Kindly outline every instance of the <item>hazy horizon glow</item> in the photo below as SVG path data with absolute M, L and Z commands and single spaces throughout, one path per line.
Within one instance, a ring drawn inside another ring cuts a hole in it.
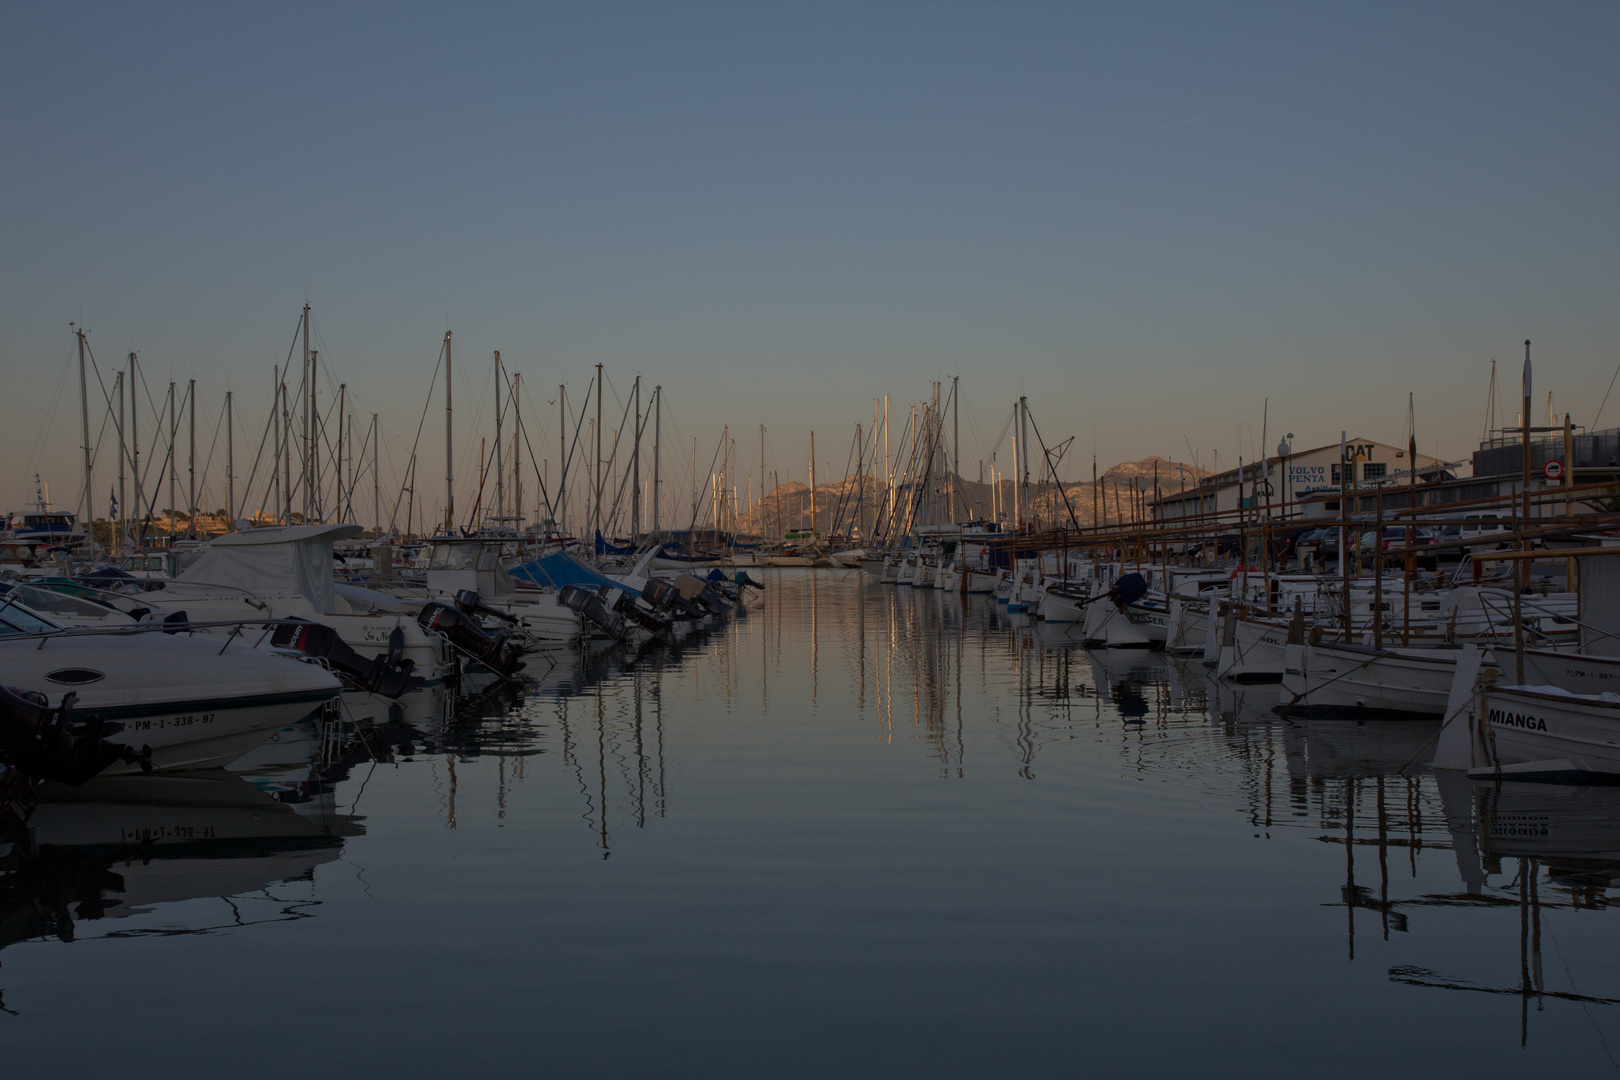
M 1048 444 L 1075 436 L 1064 479 L 1088 477 L 1093 442 L 1102 466 L 1149 455 L 1228 466 L 1260 449 L 1263 402 L 1269 398 L 1268 445 L 1288 431 L 1305 447 L 1353 434 L 1403 444 L 1410 391 L 1422 452 L 1465 459 L 1482 432 L 1490 359 L 1498 359 L 1504 422 L 1516 414 L 1522 340 L 1535 340 L 1537 418 L 1553 403 L 1590 427 L 1620 358 L 1616 326 L 1620 80 L 1611 55 L 1620 15 L 1612 5 L 958 5 L 142 6 L 15 5 L 3 49 L 4 308 L 1 511 L 23 507 L 36 469 L 66 506 L 80 490 L 78 388 L 70 321 L 85 324 L 104 376 L 137 350 L 154 398 L 171 380 L 198 379 L 199 431 L 212 433 L 226 389 L 236 392 L 238 469 L 247 472 L 302 303 L 311 303 L 330 392 L 346 382 L 360 423 L 381 415 L 386 503 L 410 449 L 445 329 L 456 334 L 458 503 L 473 496 L 481 437 L 492 435 L 491 350 L 524 375 L 531 443 L 556 466 L 558 383 L 578 402 L 599 362 L 614 384 L 603 414 L 615 419 L 636 373 L 667 388 L 669 455 L 686 472 L 695 435 L 702 468 L 727 423 L 738 440 L 737 481 L 757 467 L 757 425 L 767 425 L 771 468 L 802 481 L 812 428 L 821 465 L 840 476 L 851 434 L 885 392 L 897 418 L 937 380 L 961 374 L 963 471 L 972 477 L 1017 395 L 1026 393 Z M 442 492 L 443 416 L 429 415 L 420 446 L 423 497 Z M 114 474 L 107 451 L 97 472 L 99 515 Z M 1600 426 L 1620 425 L 1620 400 L 1608 401 Z

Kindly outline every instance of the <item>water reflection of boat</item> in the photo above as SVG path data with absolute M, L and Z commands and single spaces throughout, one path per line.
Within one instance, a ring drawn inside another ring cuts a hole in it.
M 1413 776 L 1426 771 L 1433 757 L 1435 725 L 1429 722 L 1397 720 L 1366 724 L 1351 720 L 1313 720 L 1304 725 L 1304 775 L 1312 779 L 1338 778 L 1367 779 L 1396 776 Z
M 1154 702 L 1160 698 L 1165 679 L 1166 658 L 1159 652 L 1116 649 L 1112 650 L 1087 650 L 1086 654 L 1095 684 L 1100 690 L 1106 686 L 1110 699 L 1121 716 L 1129 720 L 1145 719 L 1154 709 Z
M 1559 786 L 1525 782 L 1471 783 L 1460 770 L 1435 770 L 1460 877 L 1467 891 L 1463 897 L 1427 897 L 1427 902 L 1460 905 L 1513 906 L 1518 907 L 1519 959 L 1517 984 L 1488 985 L 1410 965 L 1390 968 L 1389 979 L 1407 985 L 1520 997 L 1520 1045 L 1528 1045 L 1531 1000 L 1560 999 L 1584 1004 L 1620 1005 L 1620 999 L 1597 997 L 1573 991 L 1548 990 L 1543 973 L 1542 930 L 1546 911 L 1563 908 L 1598 908 L 1606 906 L 1605 891 L 1620 880 L 1620 786 Z M 1542 894 L 1545 885 L 1568 891 L 1565 902 Z M 1500 893 L 1486 892 L 1494 884 Z
M 72 939 L 76 921 L 131 917 L 166 903 L 255 892 L 279 882 L 309 878 L 317 866 L 337 858 L 345 838 L 363 832 L 358 817 L 338 815 L 315 821 L 302 816 L 245 780 L 220 770 L 182 775 L 100 777 L 76 789 L 48 784 L 40 789 L 40 801 L 25 821 L 11 820 L 12 849 L 0 862 L 0 945 L 43 935 Z
M 1044 648 L 1073 648 L 1080 645 L 1078 624 L 1041 621 L 1034 624 L 1036 638 Z
M 1556 785 L 1506 782 L 1499 785 L 1474 785 L 1479 795 L 1477 831 L 1486 861 L 1510 857 L 1535 859 L 1545 863 L 1556 877 L 1561 870 L 1597 874 L 1609 879 L 1620 877 L 1620 787 L 1605 785 Z

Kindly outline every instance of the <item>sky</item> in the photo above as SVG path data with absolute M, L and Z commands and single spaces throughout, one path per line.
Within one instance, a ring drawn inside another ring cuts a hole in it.
M 415 440 L 423 499 L 443 497 L 443 412 L 423 414 L 445 330 L 455 334 L 458 504 L 476 488 L 479 439 L 493 434 L 492 350 L 523 375 L 530 442 L 556 471 L 558 383 L 577 407 L 598 362 L 611 382 L 604 415 L 614 417 L 636 376 L 665 387 L 668 455 L 688 462 L 696 436 L 702 473 L 725 424 L 738 437 L 737 479 L 756 474 L 761 423 L 773 474 L 803 480 L 812 429 L 822 470 L 841 476 L 853 432 L 885 393 L 897 418 L 937 381 L 960 375 L 963 473 L 990 457 L 1010 472 L 1011 443 L 989 446 L 1023 394 L 1047 445 L 1074 436 L 1063 477 L 1151 454 L 1226 467 L 1291 431 L 1302 448 L 1357 436 L 1404 444 L 1410 392 L 1421 451 L 1465 460 L 1484 426 L 1491 359 L 1500 362 L 1504 422 L 1516 413 L 1523 340 L 1534 341 L 1537 421 L 1549 391 L 1577 425 L 1620 426 L 1620 396 L 1599 408 L 1619 364 L 1620 6 L 1605 4 L 999 4 L 11 4 L 0 37 L 0 372 L 0 511 L 24 507 L 37 470 L 63 505 L 81 489 L 77 354 L 70 323 L 84 326 L 103 380 L 136 351 L 152 401 L 194 377 L 212 484 L 224 471 L 217 427 L 226 390 L 234 393 L 238 473 L 247 473 L 263 432 L 274 367 L 286 361 L 303 304 L 310 303 L 326 398 L 343 382 L 361 424 L 380 415 L 383 488 L 396 490 Z M 95 512 L 102 515 L 116 450 L 97 456 Z M 92 442 L 106 412 L 92 371 Z

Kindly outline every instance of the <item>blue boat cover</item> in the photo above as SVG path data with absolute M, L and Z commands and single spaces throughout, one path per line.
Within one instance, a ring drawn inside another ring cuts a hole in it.
M 580 585 L 595 589 L 606 585 L 639 595 L 637 591 L 609 578 L 569 553 L 559 551 L 539 559 L 529 561 L 509 570 L 510 575 L 543 586 L 559 588 L 570 585 Z
M 595 534 L 594 550 L 599 555 L 612 553 L 616 554 L 628 554 L 636 552 L 638 548 L 634 545 L 622 546 L 615 546 L 606 541 L 598 529 Z

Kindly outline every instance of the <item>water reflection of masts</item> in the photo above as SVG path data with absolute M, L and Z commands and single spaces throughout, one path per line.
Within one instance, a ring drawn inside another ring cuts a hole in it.
M 1389 980 L 1411 985 L 1498 995 L 1517 995 L 1521 1001 L 1521 1047 L 1527 1046 L 1529 1006 L 1532 997 L 1536 1000 L 1538 1013 L 1544 1008 L 1544 999 L 1551 998 L 1587 1004 L 1618 1005 L 1620 998 L 1607 998 L 1546 989 L 1543 978 L 1541 947 L 1541 909 L 1543 905 L 1539 895 L 1539 863 L 1535 858 L 1520 858 L 1517 878 L 1520 933 L 1519 947 L 1519 985 L 1511 987 L 1496 987 L 1480 985 L 1413 966 L 1400 966 L 1389 969 Z
M 1346 854 L 1346 879 L 1341 891 L 1341 900 L 1347 912 L 1347 955 L 1352 961 L 1355 957 L 1356 909 L 1372 910 L 1379 914 L 1383 939 L 1388 940 L 1390 931 L 1404 932 L 1408 929 L 1406 915 L 1398 909 L 1403 904 L 1390 899 L 1389 853 L 1391 848 L 1408 847 L 1413 853 L 1412 873 L 1415 877 L 1415 851 L 1419 848 L 1441 849 L 1450 845 L 1424 842 L 1418 837 L 1422 830 L 1419 802 L 1415 796 L 1416 777 L 1400 777 L 1401 782 L 1408 788 L 1404 804 L 1407 839 L 1391 836 L 1386 775 L 1372 777 L 1351 776 L 1343 778 L 1343 837 L 1320 836 L 1323 842 L 1344 844 Z M 1358 845 L 1376 848 L 1380 884 L 1377 898 L 1367 888 L 1357 884 L 1355 876 L 1355 849 Z M 1363 794 L 1364 783 L 1369 779 L 1374 782 L 1374 836 L 1356 836 L 1356 812 Z M 1322 810 L 1325 816 L 1332 816 L 1332 807 L 1324 800 Z
M 607 822 L 606 781 L 606 770 L 605 766 L 606 750 L 602 684 L 598 683 L 595 696 L 596 708 L 596 721 L 598 737 L 599 779 L 599 842 L 605 861 L 610 854 Z

